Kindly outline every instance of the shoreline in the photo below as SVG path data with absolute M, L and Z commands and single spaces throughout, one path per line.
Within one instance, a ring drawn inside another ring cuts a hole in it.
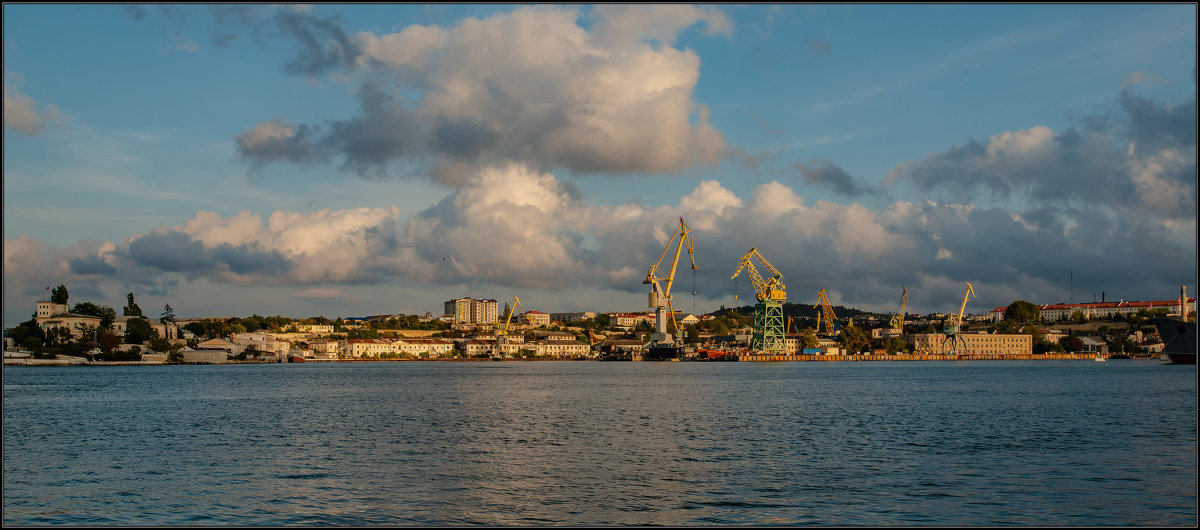
M 737 362 L 861 362 L 884 361 L 967 361 L 990 360 L 1093 360 L 1097 357 L 1089 352 L 1069 354 L 952 355 L 930 354 L 884 355 L 777 355 L 749 354 L 739 355 Z M 16 358 L 4 358 L 4 366 L 151 366 L 168 365 L 162 361 L 91 361 L 78 357 L 70 357 L 50 359 Z M 304 362 L 327 363 L 422 362 L 543 362 L 557 361 L 580 362 L 601 362 L 597 359 L 496 359 L 455 358 L 451 359 L 335 359 L 308 360 Z M 232 361 L 219 363 L 180 363 L 184 365 L 296 364 L 305 364 L 271 361 Z M 672 360 L 676 362 L 723 362 L 714 360 Z M 1133 357 L 1128 360 L 1143 360 L 1162 359 L 1156 356 L 1146 357 Z M 665 362 L 661 361 L 617 361 L 622 362 Z

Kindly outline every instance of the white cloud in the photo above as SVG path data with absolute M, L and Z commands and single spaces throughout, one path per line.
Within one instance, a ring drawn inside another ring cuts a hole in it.
M 358 58 L 360 67 L 379 66 L 397 85 L 395 91 L 364 91 L 363 116 L 345 120 L 322 135 L 311 125 L 304 139 L 301 129 L 279 121 L 260 123 L 239 137 L 241 152 L 247 159 L 263 162 L 286 159 L 296 162 L 312 161 L 298 154 L 311 152 L 299 140 L 309 141 L 332 152 L 379 168 L 393 162 L 434 159 L 434 177 L 459 186 L 473 170 L 510 161 L 543 168 L 566 167 L 576 171 L 606 173 L 679 172 L 699 163 L 717 163 L 725 149 L 724 135 L 711 125 L 707 108 L 691 98 L 700 75 L 700 60 L 694 51 L 648 45 L 643 38 L 666 38 L 701 20 L 711 32 L 728 32 L 728 22 L 718 9 L 686 6 L 596 7 L 597 16 L 606 17 L 590 32 L 576 22 L 581 15 L 576 8 L 529 6 L 482 19 L 468 18 L 452 28 L 411 25 L 394 34 L 359 33 L 355 38 L 364 53 Z M 646 25 L 628 29 L 625 23 L 647 13 Z M 371 119 L 383 112 L 396 119 Z M 397 94 L 416 98 L 410 102 Z
M 44 112 L 39 113 L 32 98 L 21 93 L 15 84 L 5 80 L 4 85 L 4 94 L 3 109 L 5 126 L 27 135 L 37 135 L 43 131 L 45 124 L 50 123 L 60 119 L 58 110 L 55 105 L 44 105 Z

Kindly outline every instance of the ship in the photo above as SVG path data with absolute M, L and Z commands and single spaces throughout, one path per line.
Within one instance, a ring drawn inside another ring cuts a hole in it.
M 1160 318 L 1153 321 L 1164 344 L 1164 352 L 1172 364 L 1196 364 L 1197 346 L 1196 323 L 1166 318 Z

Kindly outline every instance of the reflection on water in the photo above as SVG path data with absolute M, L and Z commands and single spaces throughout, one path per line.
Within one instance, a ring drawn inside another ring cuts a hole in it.
M 1101 364 L 1073 361 L 1003 362 L 823 363 L 372 363 L 83 368 L 11 368 L 4 371 L 4 516 L 6 524 L 464 525 L 768 525 L 1194 525 L 1196 521 L 1196 368 L 1118 361 Z

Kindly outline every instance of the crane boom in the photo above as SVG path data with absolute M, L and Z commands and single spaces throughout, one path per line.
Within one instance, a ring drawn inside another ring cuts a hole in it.
M 825 290 L 821 289 L 818 295 L 818 302 L 812 307 L 820 309 L 819 320 L 824 320 L 825 333 L 830 334 L 835 334 L 836 330 L 835 326 L 836 318 Z M 820 322 L 818 322 L 818 329 L 820 326 Z
M 662 342 L 672 342 L 670 335 L 667 330 L 666 321 L 668 315 L 674 327 L 678 329 L 675 319 L 671 294 L 671 288 L 673 284 L 678 263 L 682 249 L 686 246 L 692 270 L 697 270 L 694 259 L 694 252 L 691 235 L 692 231 L 680 216 L 679 225 L 667 243 L 658 261 L 648 269 L 647 277 L 642 283 L 651 285 L 652 289 L 649 295 L 649 307 L 656 308 L 656 327 L 655 340 Z M 662 273 L 659 268 L 675 241 L 676 236 L 680 237 L 667 275 Z
M 907 291 L 906 287 L 902 287 L 903 291 L 898 313 L 892 318 L 890 323 L 892 328 L 902 332 L 904 328 L 905 309 L 905 305 L 907 301 Z
M 782 282 L 783 275 L 753 246 L 739 261 L 739 266 L 730 278 L 734 280 L 744 268 L 751 280 L 757 299 L 761 301 L 771 300 L 786 301 L 786 288 Z M 757 258 L 772 276 L 769 280 L 764 280 L 751 261 L 752 257 Z
M 954 323 L 955 326 L 961 326 L 966 304 L 969 296 L 975 296 L 973 289 L 970 283 L 966 283 L 966 288 L 960 308 L 960 310 L 955 318 Z

